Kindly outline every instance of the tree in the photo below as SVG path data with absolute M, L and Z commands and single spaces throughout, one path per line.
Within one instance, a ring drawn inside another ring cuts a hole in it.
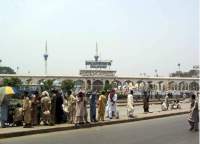
M 111 90 L 113 86 L 111 86 L 113 85 L 106 82 L 104 87 L 104 91 L 106 91 Z
M 19 78 L 15 77 L 13 77 L 9 79 L 7 78 L 5 78 L 1 81 L 0 86 L 8 86 L 17 87 L 18 88 L 21 84 L 22 86 L 22 82 Z
M 16 73 L 12 68 L 8 67 L 0 67 L 0 74 L 16 74 Z
M 45 90 L 50 90 L 53 86 L 53 80 L 47 80 L 43 82 L 44 91 Z
M 12 77 L 10 80 L 10 86 L 15 87 L 20 87 L 21 84 L 22 86 L 22 82 L 19 78 L 15 77 Z
M 200 73 L 199 69 L 192 69 L 187 72 L 178 71 L 170 74 L 171 77 L 199 77 L 199 71 Z
M 63 82 L 62 80 L 61 87 L 64 92 L 66 92 L 73 89 L 75 84 L 74 81 L 70 80 L 64 80 Z

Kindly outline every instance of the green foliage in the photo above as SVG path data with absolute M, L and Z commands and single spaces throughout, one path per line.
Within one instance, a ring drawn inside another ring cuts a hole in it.
M 199 70 L 191 69 L 193 70 L 191 70 L 187 72 L 178 71 L 174 73 L 172 73 L 169 75 L 172 77 L 199 77 Z
M 22 81 L 18 78 L 16 77 L 12 77 L 10 80 L 10 85 L 14 87 L 20 87 L 18 86 L 22 85 Z
M 15 77 L 13 77 L 9 79 L 5 78 L 3 79 L 1 84 L 0 85 L 1 86 L 7 86 L 18 87 L 23 84 L 22 83 L 22 82 L 19 78 Z
M 0 74 L 16 74 L 16 73 L 12 68 L 8 67 L 0 67 Z
M 75 84 L 74 81 L 70 80 L 64 80 L 63 82 L 62 80 L 61 87 L 64 92 L 66 92 L 73 89 Z
M 53 81 L 55 80 L 47 80 L 43 82 L 44 85 L 43 86 L 44 90 L 50 90 L 53 86 Z
M 112 84 L 106 83 L 105 82 L 104 91 L 107 91 L 112 89 Z

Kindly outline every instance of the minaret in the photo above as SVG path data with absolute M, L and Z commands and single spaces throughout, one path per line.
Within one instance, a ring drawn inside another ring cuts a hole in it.
M 44 74 L 47 75 L 47 61 L 48 57 L 47 48 L 47 42 L 46 40 L 45 49 L 44 57 L 45 63 L 45 70 Z
M 98 61 L 99 56 L 98 55 L 98 46 L 96 41 L 96 55 L 94 57 L 96 62 L 97 61 Z

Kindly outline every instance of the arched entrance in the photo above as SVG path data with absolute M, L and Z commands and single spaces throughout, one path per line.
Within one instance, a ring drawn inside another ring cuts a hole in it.
M 77 91 L 81 89 L 85 89 L 85 84 L 83 80 L 76 80 L 74 83 L 74 87 L 76 91 Z
M 103 90 L 103 82 L 100 80 L 95 80 L 93 83 L 92 91 L 93 90 L 94 91 L 95 90 L 99 91 Z

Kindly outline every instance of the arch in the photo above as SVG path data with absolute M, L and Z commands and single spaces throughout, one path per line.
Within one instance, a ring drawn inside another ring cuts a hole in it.
M 194 81 L 190 83 L 189 86 L 189 90 L 193 90 L 198 91 L 199 89 L 199 83 L 195 81 Z
M 177 85 L 175 81 L 169 81 L 168 84 L 168 90 L 176 90 L 177 89 Z
M 103 81 L 99 80 L 97 80 L 93 81 L 93 82 L 92 86 L 93 84 L 92 90 L 95 91 L 93 90 L 101 91 L 103 88 Z
M 135 86 L 135 83 L 133 81 L 129 80 L 126 80 L 122 83 L 121 84 L 122 88 L 131 88 Z
M 76 90 L 79 89 L 85 88 L 85 82 L 82 80 L 77 80 L 74 82 L 74 86 Z
M 184 81 L 181 81 L 183 82 L 178 83 L 178 90 L 183 91 L 181 90 L 186 90 L 186 84 L 188 84 Z
M 86 87 L 87 90 L 91 90 L 91 84 L 92 86 L 91 80 L 87 80 L 86 83 L 87 86 Z
M 122 87 L 122 82 L 118 80 L 113 80 L 111 83 L 112 87 L 114 88 L 121 89 Z

